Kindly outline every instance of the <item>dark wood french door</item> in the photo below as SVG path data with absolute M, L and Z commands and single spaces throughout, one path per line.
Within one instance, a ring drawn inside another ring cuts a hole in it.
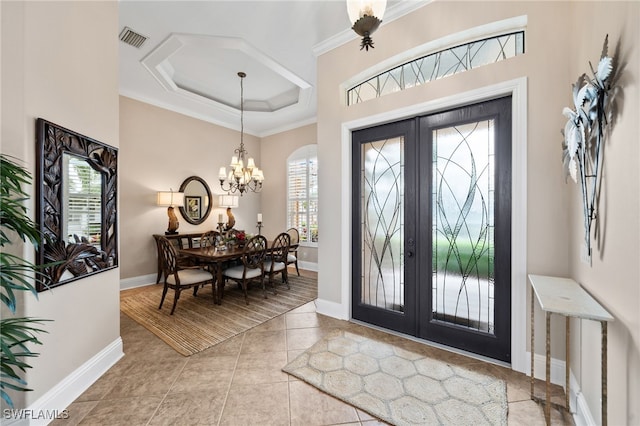
M 353 238 L 352 315 L 354 319 L 504 361 L 510 362 L 511 308 L 511 96 L 357 131 L 352 133 L 353 183 Z

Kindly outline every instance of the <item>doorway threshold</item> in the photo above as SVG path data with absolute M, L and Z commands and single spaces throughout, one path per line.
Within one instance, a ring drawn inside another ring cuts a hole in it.
M 453 353 L 465 356 L 476 360 L 485 362 L 507 368 L 512 369 L 511 363 L 506 362 L 459 349 L 431 341 L 384 328 L 358 320 L 352 318 L 349 321 L 353 323 L 383 332 L 432 347 L 444 350 Z

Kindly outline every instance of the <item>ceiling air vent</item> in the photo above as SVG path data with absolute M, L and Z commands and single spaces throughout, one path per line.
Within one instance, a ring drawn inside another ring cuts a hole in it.
M 119 38 L 121 41 L 137 48 L 139 48 L 144 44 L 147 39 L 147 37 L 135 32 L 128 27 L 124 27 L 119 36 Z

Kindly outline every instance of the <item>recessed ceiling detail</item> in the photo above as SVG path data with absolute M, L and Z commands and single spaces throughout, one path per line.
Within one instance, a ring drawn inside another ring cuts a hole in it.
M 245 82 L 245 111 L 273 112 L 287 108 L 294 108 L 298 105 L 306 105 L 311 94 L 311 85 L 276 62 L 241 38 L 173 33 L 142 59 L 141 63 L 166 90 L 229 112 L 239 112 L 240 108 L 236 86 L 221 85 L 220 81 L 227 80 L 241 70 L 247 74 Z

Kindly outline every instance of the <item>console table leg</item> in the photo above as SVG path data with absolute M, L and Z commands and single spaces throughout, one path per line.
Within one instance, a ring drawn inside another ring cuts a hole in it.
M 535 333 L 534 330 L 534 297 L 534 293 L 532 288 L 531 297 L 531 301 L 530 306 L 531 310 L 530 315 L 530 326 L 531 330 L 530 343 L 530 352 L 531 356 L 530 365 L 531 363 L 530 369 L 531 373 L 530 384 L 530 396 L 533 401 L 534 397 L 534 384 L 535 380 L 534 367 L 535 349 L 534 338 Z
M 601 321 L 602 327 L 601 367 L 601 396 L 602 406 L 601 410 L 602 420 L 602 425 L 606 426 L 608 417 L 607 412 L 607 321 Z
M 565 360 L 566 358 L 565 375 L 565 405 L 566 409 L 569 413 L 571 412 L 570 407 L 570 346 L 570 318 L 568 315 L 566 318 L 566 344 L 565 348 L 566 352 Z
M 550 328 L 551 320 L 551 313 L 546 311 L 546 384 L 545 415 L 546 424 L 549 425 L 551 424 L 550 419 L 550 375 L 551 353 L 550 343 L 551 339 L 550 336 L 551 326 Z

